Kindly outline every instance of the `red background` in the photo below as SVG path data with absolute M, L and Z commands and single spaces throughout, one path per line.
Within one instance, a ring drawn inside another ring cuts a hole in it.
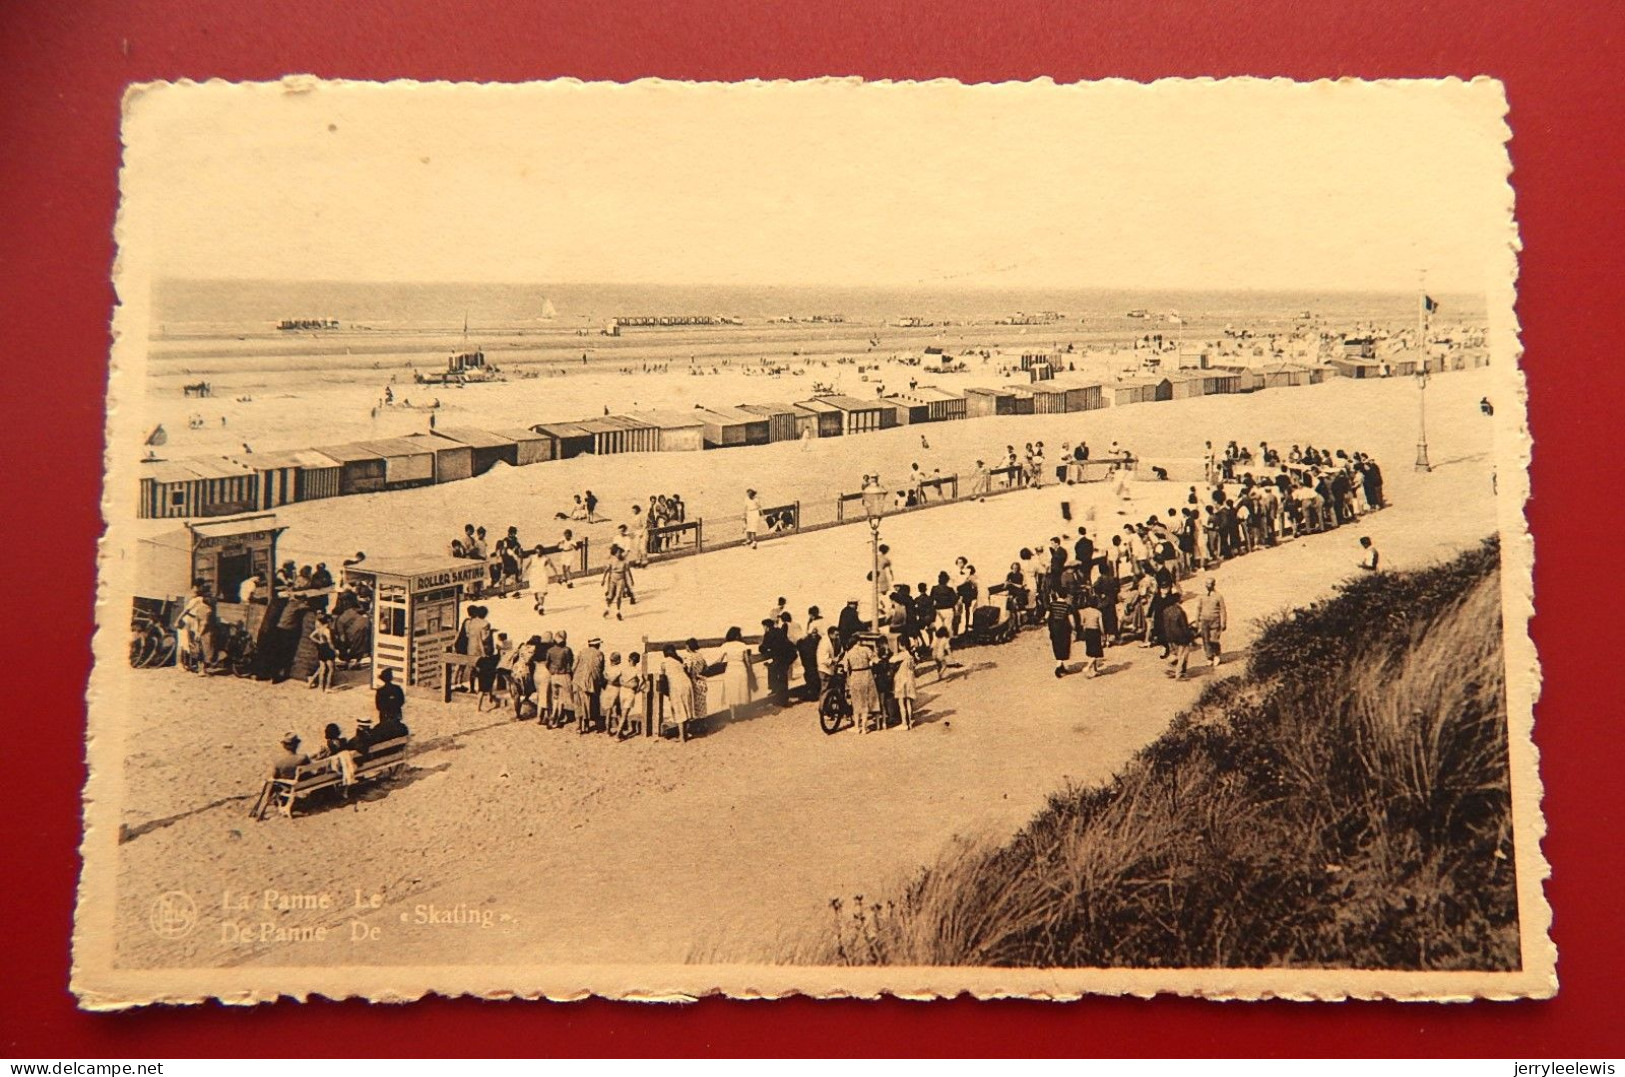
M 0 833 L 7 869 L 0 887 L 0 1055 L 161 1056 L 315 1053 L 393 1054 L 686 1053 L 1481 1054 L 1523 1056 L 1621 1054 L 1615 993 L 1621 984 L 1619 705 L 1625 694 L 1608 624 L 1620 606 L 1612 556 L 1620 551 L 1619 456 L 1601 453 L 1621 416 L 1621 180 L 1620 6 L 1611 4 L 1482 5 L 1468 0 L 1184 2 L 951 2 L 913 6 L 889 2 L 585 2 L 489 4 L 300 0 L 255 4 L 10 0 L 0 6 L 0 359 L 10 368 L 6 391 L 38 405 L 9 413 L 3 465 L 4 738 Z M 432 1000 L 404 1008 L 325 1002 L 237 1011 L 216 1007 L 97 1016 L 79 1013 L 66 989 L 83 763 L 83 691 L 89 663 L 117 166 L 119 97 L 126 83 L 152 79 L 271 79 L 293 71 L 335 77 L 469 80 L 804 77 L 1011 79 L 1241 75 L 1319 77 L 1498 76 L 1508 85 L 1523 254 L 1520 296 L 1536 451 L 1531 522 L 1538 539 L 1536 637 L 1547 677 L 1538 717 L 1562 993 L 1553 1002 L 1440 1006 L 1251 1004 L 1095 999 L 1078 1004 L 710 1001 L 685 1007 Z

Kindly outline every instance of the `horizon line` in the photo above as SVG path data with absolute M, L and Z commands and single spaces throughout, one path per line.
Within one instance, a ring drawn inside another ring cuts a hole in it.
M 1285 286 L 1220 286 L 1121 284 L 1040 284 L 1028 285 L 913 282 L 899 283 L 849 283 L 818 281 L 752 283 L 735 281 L 583 280 L 541 280 L 533 279 L 477 280 L 434 278 L 410 279 L 269 276 L 208 276 L 168 275 L 154 274 L 155 283 L 250 283 L 428 286 L 628 287 L 737 288 L 919 290 L 977 292 L 1092 291 L 1113 292 L 1191 292 L 1287 294 L 1313 293 L 1408 295 L 1422 291 L 1440 295 L 1463 296 L 1487 296 L 1487 291 L 1450 286 L 1430 288 L 1414 285 L 1401 288 L 1362 286 L 1303 285 Z

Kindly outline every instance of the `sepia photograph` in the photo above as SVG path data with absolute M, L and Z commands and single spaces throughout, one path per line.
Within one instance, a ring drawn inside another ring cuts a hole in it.
M 1527 626 L 1534 604 L 1508 101 L 1498 81 L 748 82 L 361 83 L 291 77 L 275 83 L 147 83 L 125 95 L 103 513 L 73 989 L 85 1009 L 282 998 L 843 996 L 1076 998 L 1088 994 L 1447 1000 L 1551 996 L 1557 990 L 1532 721 L 1540 674 Z

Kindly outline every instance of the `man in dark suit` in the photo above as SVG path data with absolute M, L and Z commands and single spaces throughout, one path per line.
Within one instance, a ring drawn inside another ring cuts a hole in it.
M 762 623 L 764 631 L 758 652 L 767 660 L 769 690 L 774 704 L 779 707 L 788 707 L 791 701 L 789 694 L 789 679 L 791 667 L 799 656 L 781 620 L 764 619 Z

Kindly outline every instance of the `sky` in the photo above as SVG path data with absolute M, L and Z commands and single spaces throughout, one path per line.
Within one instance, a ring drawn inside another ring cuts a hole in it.
M 121 253 L 160 275 L 196 278 L 902 286 L 1413 290 L 1422 276 L 1438 292 L 1480 292 L 1507 269 L 1511 211 L 1502 89 L 1491 81 L 1391 84 L 1231 81 L 963 86 L 956 83 L 534 84 L 528 86 L 187 84 L 136 91 L 126 105 Z

